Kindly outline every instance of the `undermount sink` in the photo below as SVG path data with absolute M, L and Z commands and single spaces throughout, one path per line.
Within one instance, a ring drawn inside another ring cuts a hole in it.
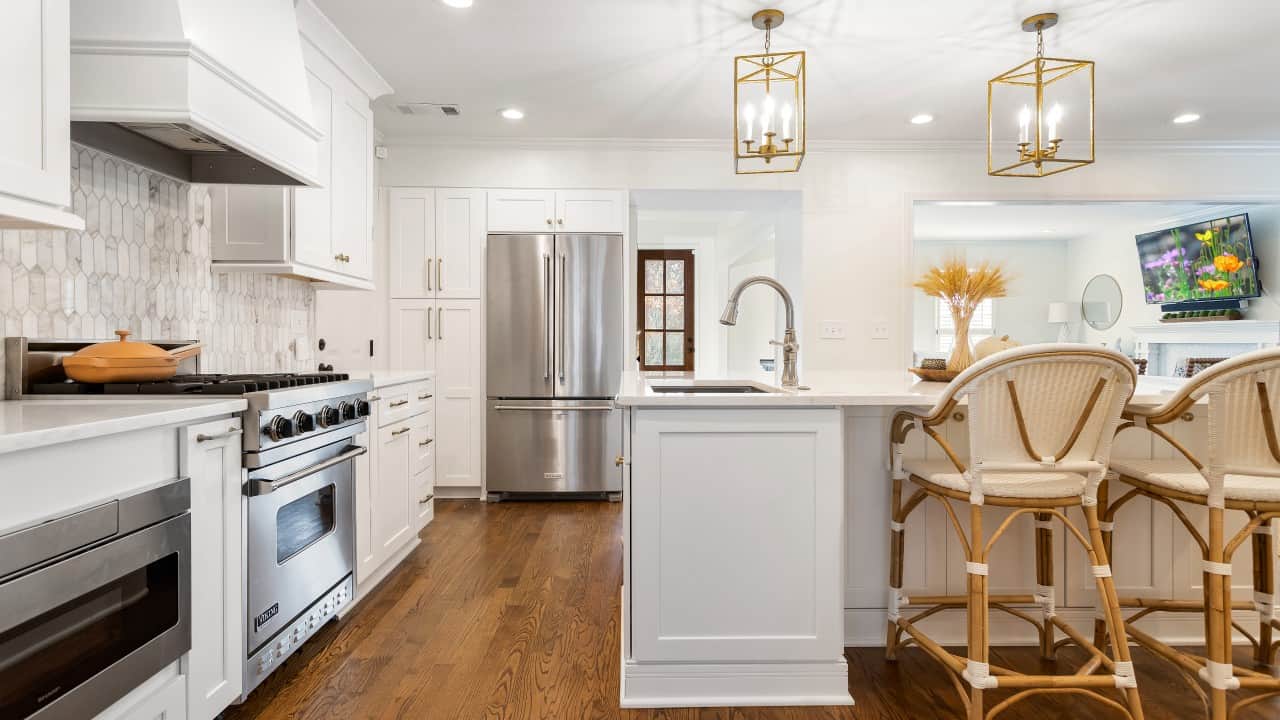
M 659 385 L 655 384 L 650 386 L 654 392 L 663 393 L 721 394 L 746 394 L 757 393 L 764 394 L 770 391 L 752 385 L 734 384 L 711 385 L 707 384 L 698 385 L 682 384 L 667 384 Z

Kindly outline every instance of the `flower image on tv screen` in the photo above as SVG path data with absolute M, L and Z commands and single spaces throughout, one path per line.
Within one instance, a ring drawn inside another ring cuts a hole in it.
M 1138 235 L 1136 239 L 1143 279 L 1145 299 L 1148 304 L 1168 304 L 1212 300 L 1228 300 L 1258 297 L 1260 293 L 1248 215 L 1241 214 Z

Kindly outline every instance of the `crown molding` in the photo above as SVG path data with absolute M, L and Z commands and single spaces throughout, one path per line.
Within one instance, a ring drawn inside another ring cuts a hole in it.
M 614 151 L 639 150 L 653 152 L 723 151 L 728 147 L 729 139 L 694 138 L 674 139 L 635 138 L 549 138 L 463 137 L 386 134 L 383 143 L 389 146 L 494 149 Z M 1204 154 L 1280 154 L 1280 141 L 1200 141 L 1100 140 L 1096 144 L 1099 156 L 1106 152 Z M 806 151 L 812 153 L 940 153 L 986 153 L 986 141 L 958 140 L 811 140 Z

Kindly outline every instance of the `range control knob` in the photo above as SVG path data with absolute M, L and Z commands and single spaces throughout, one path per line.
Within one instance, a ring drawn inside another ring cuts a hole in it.
M 339 424 L 341 420 L 339 412 L 336 408 L 326 405 L 315 415 L 321 428 L 325 428 Z
M 315 430 L 315 422 L 313 417 L 309 414 L 303 411 L 299 411 L 294 414 L 292 422 L 295 428 L 296 432 L 301 433 L 309 432 Z
M 366 417 L 370 415 L 371 410 L 370 403 L 365 400 L 359 400 L 355 403 L 357 415 L 360 417 Z
M 288 419 L 279 415 L 275 415 L 268 423 L 264 429 L 264 431 L 272 441 L 279 441 L 286 438 L 292 437 L 294 433 L 293 423 Z
M 355 405 L 350 402 L 344 401 L 339 404 L 338 409 L 340 417 L 342 421 L 347 421 L 356 419 L 357 415 L 357 410 Z

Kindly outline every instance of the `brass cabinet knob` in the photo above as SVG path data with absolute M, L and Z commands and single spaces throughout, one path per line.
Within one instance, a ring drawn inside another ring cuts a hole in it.
M 620 467 L 624 465 L 626 461 L 624 456 L 618 455 L 615 459 L 615 466 Z
M 557 223 L 562 226 L 564 225 L 564 220 L 561 218 L 557 220 Z
M 553 222 L 552 219 L 548 218 L 546 219 L 546 223 L 548 226 L 552 226 Z

